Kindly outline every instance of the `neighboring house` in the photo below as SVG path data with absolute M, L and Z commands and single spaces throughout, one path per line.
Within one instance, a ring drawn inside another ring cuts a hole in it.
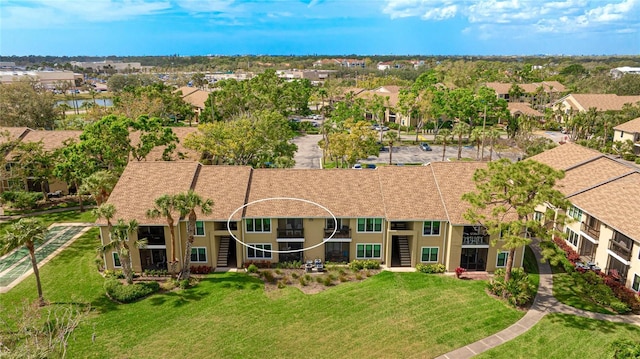
M 191 87 L 183 86 L 173 92 L 181 93 L 183 101 L 191 105 L 192 109 L 194 110 L 196 122 L 199 122 L 200 117 L 205 108 L 210 92 L 199 89 L 195 87 Z
M 640 284 L 640 224 L 638 215 L 640 211 L 640 172 L 636 168 L 611 158 L 597 151 L 571 143 L 567 143 L 530 158 L 565 172 L 565 178 L 558 182 L 557 187 L 573 205 L 567 209 L 561 209 L 570 219 L 565 223 L 550 223 L 567 234 L 566 242 L 579 253 L 583 261 L 594 263 L 604 271 L 616 277 L 628 287 L 638 291 Z M 544 210 L 540 208 L 539 217 L 542 221 Z M 553 218 L 546 221 L 553 222 Z
M 147 269 L 166 269 L 166 260 L 171 251 L 170 231 L 163 218 L 147 219 L 144 213 L 153 206 L 154 199 L 164 194 L 175 194 L 192 189 L 202 197 L 214 200 L 213 213 L 206 215 L 199 214 L 191 258 L 194 264 L 215 267 L 241 267 L 253 262 L 281 262 L 314 260 L 348 262 L 357 259 L 372 259 L 390 267 L 414 267 L 420 263 L 442 263 L 450 273 L 460 266 L 471 271 L 492 271 L 506 265 L 506 252 L 499 246 L 491 246 L 489 236 L 482 227 L 465 220 L 462 215 L 470 205 L 460 199 L 462 194 L 474 190 L 473 172 L 487 164 L 462 162 L 450 163 L 440 162 L 418 167 L 381 167 L 375 170 L 332 169 L 328 170 L 274 169 L 254 169 L 242 166 L 208 166 L 193 162 L 133 162 L 128 165 L 108 200 L 117 210 L 115 218 L 137 221 L 141 225 L 136 238 L 146 237 L 150 244 L 144 249 L 132 251 L 133 269 L 138 272 Z M 175 213 L 177 250 L 181 262 L 187 237 L 185 220 Z M 118 268 L 117 255 L 109 253 L 105 255 L 106 269 Z M 522 266 L 524 251 L 518 248 L 514 261 L 515 268 Z M 106 223 L 99 220 L 103 242 L 108 238 Z M 302 248 L 306 251 L 291 253 L 271 253 L 263 250 L 289 251 Z M 410 183 L 399 191 L 397 183 Z M 231 238 L 227 227 L 239 241 Z
M 508 109 L 510 113 L 513 117 L 526 116 L 540 120 L 544 119 L 544 114 L 532 108 L 529 103 L 519 102 L 508 102 Z
M 388 70 L 392 68 L 393 64 L 392 62 L 380 62 L 377 64 L 377 68 L 379 71 L 383 71 Z
M 371 99 L 375 95 L 377 95 L 386 98 L 386 106 L 384 122 L 391 122 L 396 123 L 402 126 L 416 126 L 419 118 L 409 118 L 409 117 L 397 112 L 401 87 L 389 85 L 390 86 L 382 86 L 372 90 L 364 90 L 356 94 L 357 97 L 367 100 Z M 372 118 L 371 114 L 367 114 L 367 118 Z
M 636 155 L 640 155 L 640 117 L 614 127 L 614 134 L 613 141 L 622 141 L 631 140 L 634 144 L 634 152 Z
M 633 105 L 640 102 L 640 96 L 619 96 L 615 94 L 568 94 L 552 104 L 555 111 L 561 111 L 566 114 L 570 114 L 572 112 L 585 112 L 594 107 L 597 111 L 621 111 L 625 104 L 629 104 Z
M 564 85 L 557 81 L 545 81 L 540 83 L 516 84 L 523 90 L 525 99 L 526 97 L 530 103 L 535 101 L 535 97 L 541 87 L 545 95 L 550 99 L 558 98 L 558 97 L 567 90 Z M 498 98 L 511 102 L 521 102 L 523 99 L 511 99 L 509 92 L 513 85 L 512 83 L 490 82 L 483 85 L 494 90 Z
M 365 68 L 365 60 L 355 59 L 351 59 L 336 58 L 332 59 L 324 59 L 313 62 L 313 67 L 334 66 L 350 68 L 360 67 L 361 68 Z
M 623 66 L 625 67 L 620 67 L 610 70 L 610 74 L 614 79 L 618 79 L 627 74 L 640 75 L 640 67 L 635 67 Z

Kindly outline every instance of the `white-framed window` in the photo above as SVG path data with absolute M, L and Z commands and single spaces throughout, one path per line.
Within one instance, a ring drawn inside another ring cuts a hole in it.
M 342 219 L 340 218 L 336 218 L 335 222 L 333 218 L 327 218 L 326 221 L 325 227 L 326 229 L 330 229 L 332 230 L 336 228 L 339 229 L 341 229 L 342 225 Z
M 505 267 L 507 262 L 509 252 L 501 251 L 503 252 L 499 252 L 497 256 L 496 267 Z
M 566 240 L 574 246 L 577 247 L 578 244 L 579 234 L 575 232 L 569 228 L 566 228 L 565 231 L 567 235 L 567 239 Z
M 439 248 L 437 247 L 422 247 L 421 250 L 421 262 L 437 262 L 438 260 L 438 254 Z
M 581 220 L 582 214 L 582 210 L 574 206 L 571 207 L 570 206 L 567 212 L 567 215 L 579 221 Z
M 252 247 L 247 247 L 247 259 L 272 259 L 272 252 L 266 252 L 272 250 L 272 244 L 248 244 Z M 268 251 L 262 251 L 266 249 Z
M 382 244 L 357 244 L 356 249 L 356 259 L 381 259 L 381 250 Z
M 535 211 L 533 215 L 533 219 L 538 222 L 540 222 L 542 221 L 544 217 L 544 213 L 543 212 Z
M 426 221 L 424 222 L 423 223 L 423 235 L 426 236 L 432 236 L 439 235 L 440 233 L 440 222 L 438 221 Z
M 205 235 L 204 222 L 202 221 L 196 221 L 195 230 L 195 236 L 203 236 Z
M 634 274 L 634 279 L 632 283 L 632 289 L 637 292 L 640 292 L 640 275 L 636 274 Z
M 207 262 L 206 247 L 192 247 L 191 252 L 191 262 Z
M 357 218 L 357 232 L 382 232 L 382 218 Z
M 114 263 L 114 267 L 122 267 L 119 257 L 119 254 L 116 252 L 112 252 L 113 262 Z
M 250 218 L 245 220 L 246 228 L 246 232 L 261 233 L 259 232 L 266 233 L 271 232 L 271 220 L 268 218 Z

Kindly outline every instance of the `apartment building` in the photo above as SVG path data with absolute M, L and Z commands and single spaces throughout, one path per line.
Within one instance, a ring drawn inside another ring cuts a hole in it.
M 154 199 L 164 194 L 175 194 L 192 189 L 201 196 L 214 201 L 212 214 L 199 214 L 191 258 L 193 265 L 205 265 L 215 267 L 240 267 L 251 262 L 287 262 L 319 259 L 334 262 L 347 262 L 357 259 L 372 259 L 391 267 L 414 267 L 420 263 L 442 263 L 450 273 L 460 266 L 471 271 L 492 271 L 505 266 L 508 252 L 501 249 L 499 239 L 494 247 L 491 239 L 482 226 L 464 220 L 463 214 L 469 206 L 460 197 L 476 187 L 471 178 L 475 170 L 487 164 L 479 163 L 438 163 L 417 167 L 383 167 L 373 170 L 335 169 L 327 170 L 273 169 L 256 169 L 238 166 L 208 166 L 193 162 L 133 162 L 128 165 L 108 200 L 117 208 L 115 219 L 137 220 L 140 226 L 134 238 L 147 238 L 147 248 L 132 251 L 133 268 L 137 271 L 165 268 L 172 246 L 170 230 L 163 218 L 149 219 L 145 214 L 153 205 Z M 175 213 L 177 256 L 181 263 L 187 235 L 186 222 Z M 104 258 L 108 269 L 117 268 L 119 263 L 116 253 L 107 253 Z M 99 222 L 103 244 L 108 239 L 108 232 L 105 222 Z M 524 250 L 516 251 L 514 266 L 521 266 Z
M 584 262 L 592 262 L 607 273 L 617 278 L 627 286 L 638 291 L 640 288 L 640 172 L 637 168 L 604 155 L 599 152 L 572 143 L 568 143 L 532 157 L 533 159 L 546 164 L 556 169 L 565 171 L 566 177 L 558 183 L 558 188 L 573 205 L 564 210 L 568 219 L 565 223 L 555 224 L 567 234 L 566 242 L 580 254 Z
M 635 119 L 631 120 L 614 127 L 614 135 L 613 140 L 623 142 L 629 140 L 633 142 L 634 148 L 634 152 L 636 155 L 640 155 L 640 117 Z

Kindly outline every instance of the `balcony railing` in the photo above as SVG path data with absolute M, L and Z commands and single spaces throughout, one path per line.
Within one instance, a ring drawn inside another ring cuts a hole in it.
M 277 231 L 277 237 L 280 238 L 304 238 L 304 229 L 284 229 L 278 228 Z
M 412 228 L 411 223 L 407 222 L 391 222 L 390 227 L 391 230 L 411 230 Z
M 598 223 L 595 225 L 591 226 L 588 224 L 583 222 L 582 224 L 581 222 L 581 230 L 585 233 L 586 233 L 596 240 L 599 239 L 600 231 L 600 224 Z
M 616 242 L 614 238 L 609 241 L 609 245 L 608 249 L 615 253 L 622 258 L 628 262 L 631 258 L 632 246 L 633 245 L 629 246 L 624 242 Z
M 332 238 L 351 238 L 351 231 L 349 227 L 343 227 L 339 229 L 338 229 Z M 333 229 L 331 228 L 325 228 L 324 231 L 324 238 L 328 238 L 333 233 Z
M 215 225 L 215 230 L 229 230 L 236 231 L 237 229 L 237 222 L 230 222 L 228 226 L 227 227 L 227 222 L 216 222 Z

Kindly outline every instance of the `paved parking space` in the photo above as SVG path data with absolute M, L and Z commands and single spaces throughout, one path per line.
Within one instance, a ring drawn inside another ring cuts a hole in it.
M 322 135 L 306 135 L 294 138 L 292 142 L 298 146 L 298 150 L 294 156 L 295 164 L 294 168 L 321 168 L 322 149 L 317 144 L 322 139 Z
M 418 163 L 426 163 L 442 161 L 443 150 L 443 146 L 439 145 L 430 145 L 433 151 L 424 151 L 417 146 L 402 146 L 393 148 L 393 153 L 391 157 L 393 164 Z M 363 163 L 389 163 L 390 152 L 381 152 L 379 156 L 371 156 L 359 162 Z M 467 158 L 476 159 L 477 151 L 476 147 L 467 146 L 462 148 L 462 157 Z M 445 161 L 451 158 L 457 158 L 458 149 L 456 145 L 451 146 L 447 145 L 445 155 Z M 516 153 L 498 153 L 494 151 L 493 155 L 493 159 L 508 157 L 515 161 L 520 156 Z M 485 147 L 484 157 L 489 157 L 489 149 Z
M 36 258 L 39 268 L 69 245 L 82 234 L 92 227 L 85 224 L 62 224 L 60 225 L 52 225 L 49 229 L 44 242 L 36 247 Z M 6 292 L 32 273 L 32 269 L 31 260 L 27 249 L 22 247 L 0 258 L 0 293 Z

